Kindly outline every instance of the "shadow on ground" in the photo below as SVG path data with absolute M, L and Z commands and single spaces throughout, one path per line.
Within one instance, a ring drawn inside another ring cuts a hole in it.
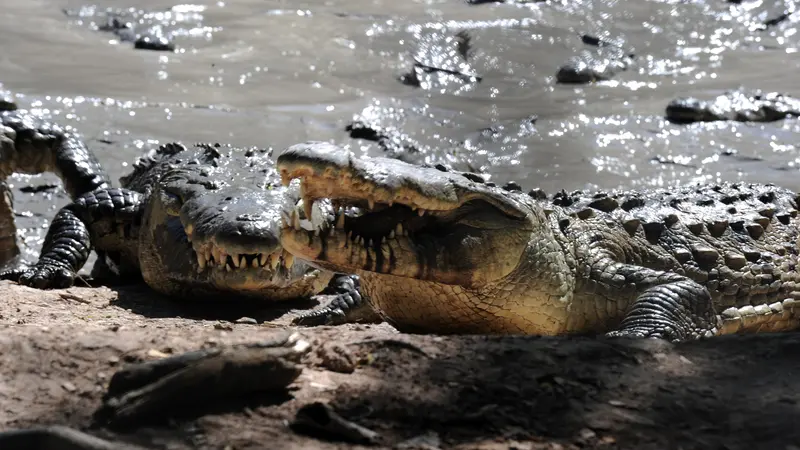
M 340 416 L 380 433 L 380 448 L 539 449 L 602 448 L 670 449 L 716 448 L 737 449 L 790 449 L 800 438 L 798 423 L 800 335 L 792 333 L 718 338 L 672 346 L 666 342 L 568 338 L 403 335 L 386 324 L 298 329 L 312 345 L 312 352 L 303 360 L 304 370 L 285 397 L 250 396 L 166 420 L 147 420 L 131 430 L 110 430 L 93 423 L 92 418 L 115 371 L 129 364 L 221 345 L 262 340 L 286 328 L 286 317 L 261 325 L 229 323 L 221 328 L 218 320 L 200 320 L 201 314 L 157 312 L 164 304 L 145 289 L 72 288 L 68 290 L 43 292 L 0 282 L 0 368 L 0 431 L 53 424 L 69 425 L 108 439 L 136 443 L 149 448 L 264 448 L 265 442 L 274 448 L 360 448 L 346 442 L 322 440 L 297 433 L 289 426 L 300 408 L 313 402 L 329 403 Z

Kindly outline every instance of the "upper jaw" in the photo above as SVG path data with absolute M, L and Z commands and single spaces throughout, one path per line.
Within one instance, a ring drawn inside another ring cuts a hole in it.
M 283 184 L 286 185 L 299 178 L 301 195 L 307 207 L 319 198 L 345 199 L 352 203 L 359 201 L 370 210 L 379 203 L 390 206 L 396 203 L 407 206 L 421 215 L 428 211 L 452 211 L 472 200 L 479 199 L 487 202 L 511 217 L 524 218 L 526 214 L 524 206 L 503 191 L 480 181 L 475 175 L 448 171 L 443 168 L 423 167 L 388 158 L 356 158 L 352 153 L 332 144 L 320 142 L 311 142 L 291 146 L 278 157 L 277 164 Z

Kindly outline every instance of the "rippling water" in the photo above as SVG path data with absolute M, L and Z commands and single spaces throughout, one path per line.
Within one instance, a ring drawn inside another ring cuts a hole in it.
M 19 103 L 62 124 L 76 126 L 116 180 L 143 149 L 172 140 L 226 142 L 238 145 L 281 148 L 305 140 L 332 140 L 356 151 L 377 156 L 383 152 L 374 142 L 351 139 L 343 129 L 356 116 L 375 116 L 385 126 L 399 129 L 418 145 L 417 160 L 449 162 L 489 172 L 495 182 L 514 180 L 526 187 L 541 187 L 548 191 L 591 187 L 608 188 L 738 179 L 776 183 L 800 190 L 798 178 L 800 127 L 795 119 L 763 124 L 723 122 L 689 125 L 673 125 L 662 119 L 667 102 L 678 96 L 712 97 L 740 86 L 800 95 L 796 4 L 790 1 L 729 3 L 722 1 L 575 1 L 470 5 L 461 0 L 417 1 L 362 0 L 296 1 L 244 0 L 171 5 L 152 0 L 109 0 L 96 7 L 76 0 L 6 0 L 0 18 L 0 83 L 19 95 Z M 432 34 L 453 36 L 465 30 L 471 38 L 470 68 L 481 82 L 438 83 L 436 79 L 417 88 L 397 81 L 412 68 L 414 55 Z M 558 85 L 553 77 L 561 63 L 588 48 L 580 39 L 583 34 L 601 36 L 636 54 L 635 65 L 608 81 L 587 85 Z M 36 195 L 18 190 L 22 186 L 52 182 L 52 178 L 16 176 L 14 181 L 17 206 L 24 231 L 29 257 L 34 257 L 53 212 L 67 201 L 62 191 Z M 137 50 L 124 34 L 109 33 L 106 8 L 113 8 L 122 21 L 140 22 L 175 41 L 176 52 Z M 492 140 L 479 131 L 493 125 L 505 131 Z M 788 13 L 786 20 L 765 30 L 763 23 Z M 519 124 L 534 115 L 538 118 L 533 126 Z

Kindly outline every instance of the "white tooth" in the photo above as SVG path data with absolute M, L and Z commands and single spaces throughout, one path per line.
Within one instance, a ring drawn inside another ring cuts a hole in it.
M 396 234 L 401 236 L 404 234 L 404 230 L 402 224 L 398 223 L 395 230 Z
M 211 249 L 207 249 L 205 252 L 205 257 L 209 265 L 213 265 L 217 262 L 213 259 Z
M 284 264 L 287 269 L 289 269 L 293 266 L 294 262 L 294 255 L 293 255 L 289 253 L 285 253 L 284 256 Z
M 390 232 L 388 236 L 389 239 L 394 239 L 396 235 L 394 230 L 390 231 Z
M 231 272 L 233 269 L 231 265 L 229 264 L 231 263 L 226 263 L 225 266 L 225 270 L 229 272 Z
M 388 205 L 389 207 L 393 206 L 393 200 L 389 200 Z
M 262 253 L 260 254 L 259 254 L 257 259 L 258 265 L 262 267 L 266 265 L 268 261 L 268 256 Z
M 236 268 L 240 268 L 242 264 L 243 256 L 237 255 L 233 254 L 235 255 L 231 255 L 231 257 L 233 264 Z
M 277 255 L 272 254 L 269 258 L 270 258 L 269 262 L 272 270 L 275 270 L 278 266 L 280 262 L 279 256 Z
M 375 203 L 375 201 L 372 197 L 368 198 L 368 206 L 370 210 L 374 209 Z
M 314 199 L 310 197 L 304 197 L 303 200 L 304 211 L 306 219 L 310 220 L 312 216 L 312 208 L 314 203 Z
M 299 215 L 296 210 L 292 210 L 292 225 L 295 230 L 300 230 L 301 226 L 300 222 Z
M 206 265 L 206 261 L 202 253 L 200 252 L 196 252 L 196 256 L 198 267 L 199 265 L 200 270 L 204 269 Z
M 424 215 L 425 214 L 425 210 L 421 208 L 417 210 L 418 214 L 420 217 Z
M 344 228 L 345 222 L 345 217 L 344 213 L 341 213 L 338 218 L 335 227 L 338 228 Z
M 251 261 L 251 267 L 254 268 L 258 268 L 259 266 L 259 259 L 260 258 L 256 257 Z
M 211 247 L 211 254 L 213 257 L 214 261 L 218 264 L 222 264 L 223 262 L 221 259 L 221 254 L 219 248 L 215 247 Z

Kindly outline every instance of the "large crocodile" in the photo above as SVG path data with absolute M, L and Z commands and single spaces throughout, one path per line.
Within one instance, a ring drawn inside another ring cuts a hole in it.
M 17 233 L 13 210 L 13 196 L 6 179 L 13 173 L 40 174 L 47 172 L 55 173 L 62 180 L 65 190 L 72 199 L 95 189 L 108 187 L 108 177 L 93 154 L 85 145 L 77 134 L 23 110 L 17 110 L 17 105 L 10 96 L 3 95 L 4 100 L 0 101 L 0 266 L 10 266 L 17 263 L 16 259 L 21 254 L 16 239 Z
M 289 212 L 300 198 L 298 186 L 282 187 L 269 151 L 257 148 L 243 149 L 210 144 L 198 144 L 189 148 L 176 142 L 160 146 L 137 160 L 131 173 L 121 179 L 122 188 L 97 189 L 78 198 L 57 213 L 45 238 L 39 261 L 33 267 L 7 272 L 2 276 L 38 288 L 70 287 L 93 247 L 115 275 L 141 275 L 146 283 L 156 291 L 178 298 L 218 297 L 222 292 L 242 297 L 276 300 L 303 297 L 318 293 L 332 280 L 328 292 L 357 295 L 357 278 L 348 276 L 332 278 L 333 274 L 314 268 L 281 250 L 279 236 L 283 211 Z M 327 223 L 323 216 L 332 212 L 330 204 L 317 202 L 285 219 L 311 232 L 320 232 Z
M 696 122 L 725 121 L 756 122 L 769 122 L 800 116 L 800 100 L 785 94 L 774 92 L 765 93 L 759 90 L 752 91 L 741 89 L 727 91 L 712 100 L 703 100 L 693 97 L 681 97 L 670 102 L 666 108 L 666 117 L 669 121 L 682 124 Z
M 504 189 L 485 182 L 477 175 L 382 158 L 358 158 L 333 144 L 307 143 L 289 147 L 276 160 L 284 182 L 301 179 L 305 205 L 324 198 L 338 205 L 334 225 L 318 235 L 287 225 L 280 236 L 286 250 L 321 267 L 360 275 L 363 293 L 380 313 L 401 330 L 443 333 L 513 333 L 551 335 L 607 332 L 611 336 L 659 337 L 680 340 L 737 332 L 789 330 L 800 325 L 796 307 L 799 298 L 797 193 L 770 185 L 748 184 L 699 185 L 672 189 L 608 193 L 562 192 L 548 199 L 541 190 L 525 194 L 515 186 Z

